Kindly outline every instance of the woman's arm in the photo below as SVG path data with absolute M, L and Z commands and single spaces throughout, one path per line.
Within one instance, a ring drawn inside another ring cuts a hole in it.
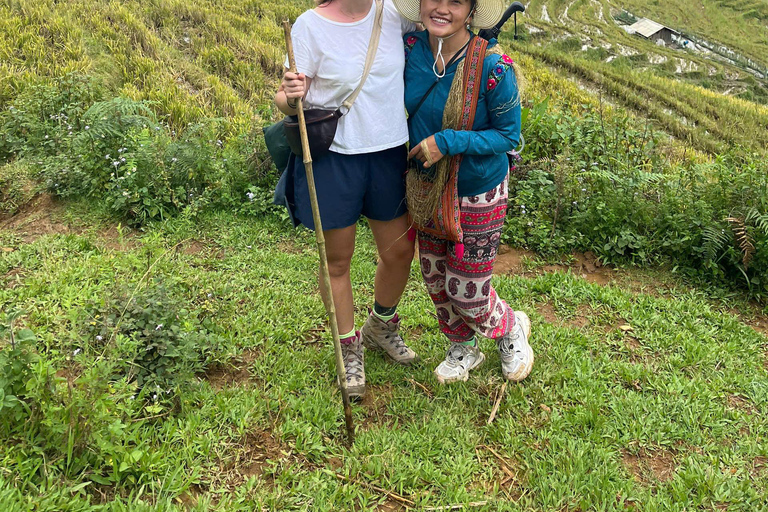
M 425 167 L 429 167 L 446 155 L 464 154 L 469 155 L 487 155 L 507 153 L 519 145 L 521 121 L 521 112 L 519 96 L 514 70 L 511 66 L 511 59 L 500 58 L 483 75 L 484 87 L 488 88 L 485 95 L 485 100 L 489 113 L 491 125 L 488 129 L 476 131 L 443 130 L 427 138 L 411 150 L 409 157 L 423 161 Z
M 286 69 L 283 76 L 280 86 L 274 98 L 275 104 L 281 112 L 287 115 L 295 115 L 297 112 L 297 100 L 305 97 L 311 83 L 311 78 L 307 77 L 302 73 L 292 73 Z

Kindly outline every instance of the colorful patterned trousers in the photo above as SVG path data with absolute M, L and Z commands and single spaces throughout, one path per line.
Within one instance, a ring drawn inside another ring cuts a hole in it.
M 514 324 L 514 311 L 498 296 L 491 283 L 491 279 L 507 208 L 508 189 L 506 177 L 497 187 L 481 195 L 460 198 L 461 223 L 465 248 L 463 258 L 457 259 L 453 243 L 422 232 L 418 233 L 421 271 L 430 296 L 435 305 L 441 330 L 451 341 L 460 342 L 468 341 L 477 333 L 488 338 L 498 338 L 508 333 Z

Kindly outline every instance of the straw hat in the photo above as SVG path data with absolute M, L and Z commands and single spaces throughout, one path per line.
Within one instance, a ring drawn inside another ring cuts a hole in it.
M 471 22 L 471 27 L 479 29 L 491 28 L 500 20 L 505 8 L 504 0 L 476 0 L 475 10 Z M 420 0 L 393 0 L 394 5 L 401 15 L 407 19 L 414 22 L 421 22 L 420 17 Z

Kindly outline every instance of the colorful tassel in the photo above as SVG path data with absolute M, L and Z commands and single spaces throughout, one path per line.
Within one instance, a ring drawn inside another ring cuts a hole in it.
M 455 252 L 457 260 L 463 260 L 464 255 L 465 247 L 463 243 L 456 243 L 455 246 Z

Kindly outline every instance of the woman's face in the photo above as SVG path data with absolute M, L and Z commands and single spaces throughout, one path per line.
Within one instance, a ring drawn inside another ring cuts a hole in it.
M 471 0 L 421 0 L 420 6 L 420 19 L 426 30 L 432 35 L 439 37 L 446 37 L 464 29 L 465 25 L 470 14 L 471 6 Z

